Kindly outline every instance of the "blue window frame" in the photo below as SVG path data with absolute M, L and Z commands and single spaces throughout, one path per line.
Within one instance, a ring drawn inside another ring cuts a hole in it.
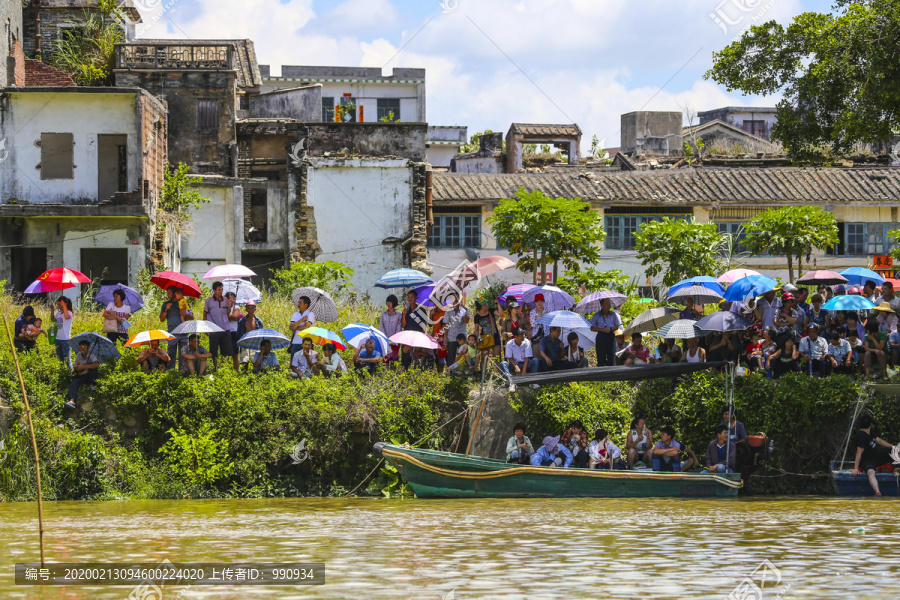
M 434 223 L 431 234 L 428 239 L 428 247 L 433 248 L 471 248 L 478 249 L 482 248 L 481 239 L 481 215 L 449 214 L 436 214 L 434 218 Z

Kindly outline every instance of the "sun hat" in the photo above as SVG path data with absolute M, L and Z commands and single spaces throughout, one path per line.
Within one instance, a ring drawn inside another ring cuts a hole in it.
M 542 442 L 543 446 L 547 449 L 548 452 L 552 452 L 555 447 L 557 446 L 561 436 L 546 436 Z
M 895 310 L 891 306 L 889 302 L 884 301 L 874 308 L 874 310 L 884 312 L 895 313 Z
M 614 331 L 614 336 L 624 335 L 624 330 L 620 328 Z
M 541 293 L 537 293 L 539 294 L 535 294 L 534 299 L 535 303 L 537 301 L 541 301 L 545 300 L 544 295 Z

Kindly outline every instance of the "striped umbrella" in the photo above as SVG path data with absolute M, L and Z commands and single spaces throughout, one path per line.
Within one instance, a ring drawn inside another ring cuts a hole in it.
M 505 307 L 508 297 L 513 296 L 521 305 L 523 294 L 536 286 L 532 284 L 518 284 L 507 287 L 498 298 L 498 302 Z
M 175 339 L 175 337 L 169 333 L 163 330 L 150 330 L 148 331 L 144 331 L 134 335 L 123 345 L 126 347 L 133 347 L 141 345 L 149 345 L 150 341 L 155 340 L 161 341 L 166 340 L 170 341 Z
M 691 298 L 695 304 L 714 304 L 723 299 L 722 295 L 715 291 L 700 285 L 693 285 L 684 287 L 669 295 L 669 300 L 680 304 L 686 304 L 688 298 Z
M 391 288 L 409 288 L 419 286 L 424 284 L 433 283 L 432 279 L 426 274 L 417 270 L 406 268 L 402 268 L 389 271 L 386 273 L 375 283 L 375 287 L 390 289 Z
M 100 362 L 106 362 L 117 359 L 121 357 L 115 343 L 98 333 L 94 332 L 88 332 L 77 335 L 68 342 L 70 347 L 75 353 L 79 352 L 79 345 L 82 340 L 87 340 L 90 344 L 89 353 L 95 354 Z
M 537 321 L 537 323 L 549 327 L 558 327 L 566 329 L 587 328 L 589 329 L 591 325 L 583 316 L 574 312 L 566 310 L 561 310 L 543 314 Z
M 351 323 L 345 327 L 341 331 L 350 346 L 357 348 L 364 346 L 367 340 L 371 338 L 374 339 L 376 347 L 385 355 L 391 352 L 390 342 L 385 334 L 381 331 L 373 326 L 359 323 Z
M 635 317 L 624 332 L 627 337 L 634 333 L 643 333 L 655 330 L 679 318 L 680 310 L 667 307 L 657 307 L 646 311 Z
M 268 340 L 271 344 L 272 350 L 284 348 L 290 345 L 290 340 L 278 331 L 272 329 L 260 328 L 247 333 L 239 339 L 237 343 L 239 347 L 247 349 L 260 350 L 262 342 Z
M 293 290 L 291 296 L 293 304 L 296 306 L 300 298 L 304 296 L 308 297 L 310 301 L 310 309 L 315 315 L 317 321 L 324 322 L 332 322 L 337 321 L 339 314 L 336 304 L 329 294 L 323 290 L 315 287 L 300 287 Z
M 225 331 L 214 323 L 206 320 L 190 320 L 180 324 L 170 332 L 174 335 L 204 334 L 217 333 Z
M 307 338 L 312 340 L 315 345 L 322 345 L 333 342 L 338 350 L 345 350 L 346 346 L 339 335 L 329 330 L 319 327 L 313 326 L 298 332 L 301 338 L 305 339 Z
M 627 301 L 627 297 L 620 293 L 607 290 L 590 294 L 584 297 L 574 310 L 579 313 L 584 314 L 595 313 L 601 309 L 600 303 L 604 299 L 609 299 L 613 308 L 619 307 Z
M 684 319 L 678 319 L 667 324 L 660 328 L 655 335 L 660 338 L 669 339 L 687 339 L 701 337 L 704 335 L 703 331 L 695 325 L 695 321 Z

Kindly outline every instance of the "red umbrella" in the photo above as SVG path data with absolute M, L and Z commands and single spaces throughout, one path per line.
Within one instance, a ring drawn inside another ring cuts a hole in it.
M 42 293 L 52 291 L 59 291 L 71 288 L 81 283 L 90 283 L 91 279 L 80 272 L 63 267 L 49 270 L 40 275 L 24 292 L 29 294 L 36 293 Z
M 444 278 L 456 284 L 460 289 L 471 283 L 479 280 L 483 277 L 515 265 L 516 263 L 507 258 L 500 256 L 491 256 L 478 259 L 462 267 L 457 268 Z
M 828 270 L 815 270 L 807 273 L 798 279 L 796 283 L 808 285 L 835 285 L 848 282 L 847 278 L 836 272 Z
M 179 273 L 168 271 L 164 271 L 155 274 L 151 279 L 151 283 L 155 284 L 164 289 L 173 286 L 180 288 L 184 291 L 184 295 L 190 297 L 199 298 L 201 294 L 198 284 L 188 277 Z

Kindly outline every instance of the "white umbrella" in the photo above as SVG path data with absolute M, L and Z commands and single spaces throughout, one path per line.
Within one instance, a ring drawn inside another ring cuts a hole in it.
M 226 279 L 222 280 L 223 286 L 223 294 L 230 292 L 235 293 L 236 297 L 235 303 L 240 306 L 244 306 L 250 301 L 257 303 L 262 302 L 262 292 L 251 283 L 241 279 L 233 278 L 235 279 Z
M 222 332 L 225 331 L 214 323 L 206 320 L 190 320 L 180 324 L 170 332 L 174 335 L 199 334 L 205 334 Z

